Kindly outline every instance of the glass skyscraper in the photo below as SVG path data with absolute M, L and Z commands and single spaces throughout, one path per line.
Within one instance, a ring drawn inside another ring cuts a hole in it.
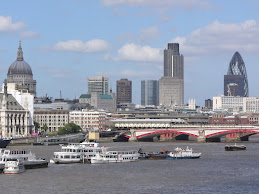
M 227 96 L 235 96 L 248 97 L 249 93 L 248 82 L 246 69 L 245 64 L 241 56 L 238 52 L 235 52 L 230 62 L 228 70 L 227 75 L 224 76 L 224 95 Z
M 155 105 L 155 106 L 159 105 L 159 84 L 158 80 L 145 80 L 141 81 L 141 105 Z

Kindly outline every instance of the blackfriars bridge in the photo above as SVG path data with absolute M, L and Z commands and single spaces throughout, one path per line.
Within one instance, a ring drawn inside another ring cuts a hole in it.
M 118 139 L 121 138 L 127 139 L 131 141 L 143 140 L 148 139 L 152 139 L 155 137 L 162 137 L 167 139 L 171 139 L 188 140 L 189 136 L 196 138 L 198 142 L 219 142 L 221 137 L 225 137 L 229 140 L 235 140 L 248 141 L 250 135 L 259 134 L 259 126 L 251 125 L 235 125 L 231 124 L 227 125 L 190 125 L 186 124 L 182 119 L 118 119 L 113 121 L 116 128 L 122 132 L 117 136 Z

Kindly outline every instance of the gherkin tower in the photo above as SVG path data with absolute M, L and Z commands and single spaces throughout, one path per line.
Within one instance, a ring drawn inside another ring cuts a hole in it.
M 228 70 L 227 75 L 224 76 L 224 95 L 227 96 L 237 96 L 248 97 L 249 92 L 247 74 L 245 64 L 239 52 L 235 52 L 230 62 Z

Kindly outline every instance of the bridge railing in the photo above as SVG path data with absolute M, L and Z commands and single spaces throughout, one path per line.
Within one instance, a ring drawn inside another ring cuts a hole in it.
M 144 128 L 142 129 L 151 128 L 184 128 L 189 129 L 187 128 L 194 129 L 192 128 L 209 129 L 207 128 L 211 129 L 228 128 L 232 129 L 235 128 L 244 128 L 255 129 L 259 129 L 259 126 L 249 125 L 186 125 L 178 124 L 180 125 L 172 124 L 154 124 L 144 123 L 146 124 L 140 123 L 117 123 L 116 122 L 115 127 L 120 128 Z

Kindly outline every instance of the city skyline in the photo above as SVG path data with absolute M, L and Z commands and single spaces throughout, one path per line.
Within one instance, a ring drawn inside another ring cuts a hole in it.
M 132 93 L 133 103 L 140 104 L 141 100 L 141 80 L 159 80 L 163 75 L 163 51 L 170 42 L 180 43 L 181 52 L 185 57 L 185 65 L 184 104 L 191 98 L 196 98 L 197 105 L 204 106 L 204 100 L 224 93 L 222 86 L 224 75 L 226 74 L 231 56 L 238 50 L 245 62 L 249 81 L 249 96 L 259 96 L 259 89 L 256 72 L 259 70 L 257 66 L 258 57 L 257 34 L 259 30 L 258 13 L 259 3 L 255 1 L 212 1 L 202 0 L 177 2 L 173 0 L 167 0 L 159 2 L 153 0 L 147 1 L 112 1 L 108 0 L 96 1 L 83 0 L 79 1 L 64 1 L 60 4 L 48 0 L 36 2 L 27 0 L 23 1 L 2 2 L 0 16 L 0 79 L 1 83 L 6 79 L 9 66 L 16 60 L 19 39 L 22 43 L 24 60 L 30 64 L 33 73 L 33 77 L 37 82 L 37 96 L 48 95 L 58 99 L 61 91 L 64 98 L 77 98 L 87 90 L 87 77 L 102 76 L 109 77 L 109 84 L 115 92 L 116 86 L 116 81 L 125 78 L 132 80 Z M 235 10 L 236 14 L 229 10 Z

